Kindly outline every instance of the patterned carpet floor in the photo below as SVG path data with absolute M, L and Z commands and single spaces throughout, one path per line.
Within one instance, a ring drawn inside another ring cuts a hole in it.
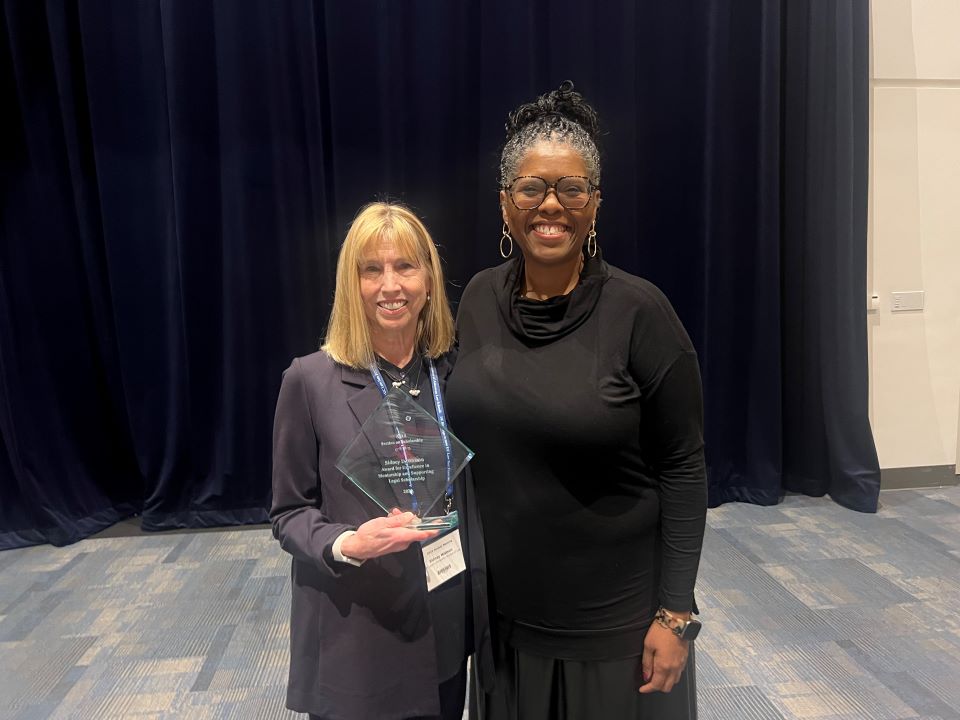
M 960 596 L 960 487 L 883 492 L 878 515 L 857 514 L 824 499 L 790 496 L 773 509 L 733 503 L 711 511 L 697 591 L 706 626 L 697 647 L 700 720 L 960 720 L 960 620 L 951 602 Z M 283 709 L 287 662 L 288 560 L 264 527 L 252 529 L 95 538 L 64 548 L 43 546 L 0 552 L 0 718 L 20 720 L 205 718 L 276 719 L 300 717 Z

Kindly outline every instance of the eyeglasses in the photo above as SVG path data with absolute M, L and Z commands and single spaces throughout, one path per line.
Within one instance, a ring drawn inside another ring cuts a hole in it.
M 544 202 L 548 189 L 553 188 L 556 194 L 558 202 L 566 209 L 582 209 L 587 205 L 594 190 L 599 190 L 598 186 L 593 185 L 588 178 L 580 176 L 566 176 L 559 178 L 553 183 L 549 183 L 543 178 L 536 176 L 521 176 L 514 179 L 505 189 L 517 209 L 524 210 L 529 210 L 537 208 Z

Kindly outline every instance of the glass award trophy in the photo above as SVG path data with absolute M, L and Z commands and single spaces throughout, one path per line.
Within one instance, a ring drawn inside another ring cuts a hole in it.
M 415 513 L 419 520 L 413 525 L 418 529 L 444 529 L 457 526 L 457 513 L 442 506 L 448 487 L 473 456 L 473 452 L 401 389 L 390 390 L 377 408 L 363 424 L 357 437 L 343 450 L 335 466 L 387 514 L 394 508 Z

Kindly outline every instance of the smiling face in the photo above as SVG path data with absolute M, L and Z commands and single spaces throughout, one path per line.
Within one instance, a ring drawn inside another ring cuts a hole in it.
M 415 340 L 418 320 L 426 304 L 428 281 L 428 273 L 413 254 L 402 252 L 390 237 L 381 237 L 373 242 L 368 250 L 362 255 L 359 266 L 360 289 L 365 315 L 369 324 L 371 339 L 376 350 L 381 342 L 400 340 L 412 347 Z
M 574 210 L 564 208 L 559 202 L 555 191 L 550 188 L 540 206 L 531 210 L 519 210 L 505 191 L 500 193 L 503 218 L 521 249 L 526 263 L 545 266 L 557 265 L 564 266 L 577 261 L 587 234 L 596 216 L 600 192 L 596 190 L 585 208 Z M 590 177 L 581 154 L 564 142 L 544 141 L 532 146 L 524 156 L 516 171 L 516 176 L 538 176 L 552 184 L 565 175 Z

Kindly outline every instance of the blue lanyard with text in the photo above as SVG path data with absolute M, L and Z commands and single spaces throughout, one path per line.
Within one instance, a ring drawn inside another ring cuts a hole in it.
M 444 447 L 446 464 L 446 488 L 445 495 L 448 506 L 445 512 L 449 512 L 453 494 L 452 474 L 453 460 L 453 451 L 447 432 L 447 423 L 444 404 L 442 396 L 437 372 L 433 360 L 429 357 L 425 357 L 428 367 L 431 386 L 438 423 L 441 429 L 440 437 Z M 371 374 L 382 396 L 386 397 L 388 390 L 379 368 L 375 363 L 370 366 Z M 416 499 L 414 495 L 414 507 L 417 508 Z

